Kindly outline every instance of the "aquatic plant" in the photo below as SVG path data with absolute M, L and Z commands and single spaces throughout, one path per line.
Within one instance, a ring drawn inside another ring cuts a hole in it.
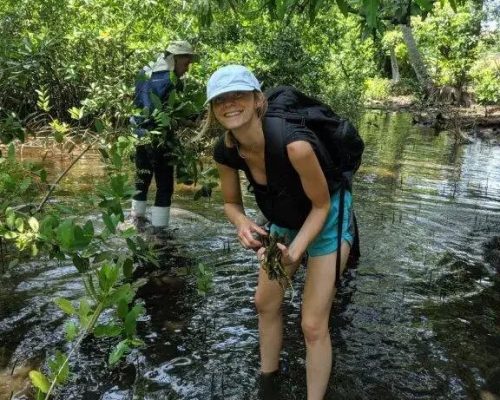
M 282 253 L 278 246 L 278 243 L 286 243 L 286 238 L 276 235 L 269 235 L 267 236 L 261 236 L 261 240 L 266 250 L 265 250 L 262 261 L 262 267 L 266 272 L 270 280 L 277 280 L 284 291 L 288 287 L 293 289 L 291 280 L 281 262 Z

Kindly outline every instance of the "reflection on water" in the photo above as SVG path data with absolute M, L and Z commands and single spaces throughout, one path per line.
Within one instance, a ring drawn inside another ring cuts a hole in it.
M 362 257 L 357 268 L 350 271 L 338 295 L 331 321 L 335 361 L 328 399 L 478 399 L 478 389 L 489 372 L 500 364 L 500 280 L 493 267 L 484 261 L 483 244 L 500 233 L 500 149 L 480 142 L 458 148 L 446 134 L 431 135 L 412 126 L 408 114 L 373 113 L 366 116 L 361 130 L 367 146 L 363 164 L 355 180 L 355 200 L 361 234 Z M 110 344 L 88 338 L 73 365 L 74 377 L 60 398 L 83 399 L 252 399 L 258 367 L 258 343 L 257 320 L 253 305 L 256 265 L 253 254 L 238 247 L 233 230 L 224 220 L 220 200 L 193 202 L 186 193 L 176 192 L 175 204 L 195 213 L 177 211 L 174 215 L 175 240 L 169 243 L 162 259 L 164 269 L 149 271 L 150 281 L 139 294 L 145 303 L 147 312 L 139 332 L 147 347 L 132 352 L 121 366 L 110 371 L 105 368 L 107 350 Z M 43 264 L 25 265 L 0 281 L 0 368 L 9 369 L 13 364 L 42 357 L 61 341 L 62 314 L 49 301 L 54 295 L 76 298 L 83 292 L 75 273 L 68 266 Z M 296 296 L 292 304 L 288 298 L 284 306 L 286 335 L 282 357 L 285 373 L 283 388 L 286 399 L 305 399 L 304 347 L 300 327 L 300 296 Z M 215 273 L 214 292 L 205 297 L 197 296 L 193 278 L 180 272 L 194 267 L 200 261 L 212 266 Z M 295 283 L 297 291 L 305 275 L 301 270 Z

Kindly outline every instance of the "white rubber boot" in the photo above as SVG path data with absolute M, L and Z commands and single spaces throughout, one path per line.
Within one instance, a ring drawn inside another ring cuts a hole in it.
M 134 227 L 140 232 L 144 231 L 146 224 L 148 221 L 145 215 L 146 213 L 147 201 L 140 201 L 132 199 L 132 203 L 131 210 L 130 214 L 126 220 L 118 225 L 118 230 L 124 231 L 133 227 Z
M 151 220 L 152 226 L 155 228 L 164 228 L 168 227 L 170 214 L 170 207 L 160 207 L 154 206 L 152 209 Z
M 146 213 L 147 202 L 145 201 L 141 201 L 132 199 L 131 217 L 144 217 Z

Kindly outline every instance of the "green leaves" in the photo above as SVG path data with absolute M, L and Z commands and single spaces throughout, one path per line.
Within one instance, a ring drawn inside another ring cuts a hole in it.
M 346 1 L 347 0 L 336 0 L 337 4 L 337 5 L 339 9 L 345 17 L 348 16 L 349 11 L 349 7 Z
M 51 373 L 50 376 L 59 384 L 64 384 L 68 380 L 69 376 L 69 370 L 68 359 L 66 355 L 58 351 L 57 350 L 55 356 L 48 360 L 48 365 Z
M 34 387 L 35 387 L 43 393 L 47 393 L 48 392 L 50 387 L 50 383 L 46 376 L 40 372 L 38 371 L 30 371 L 29 375 L 32 383 Z
M 127 196 L 129 187 L 128 184 L 128 176 L 125 174 L 118 174 L 111 177 L 110 181 L 112 194 L 116 197 L 123 198 Z
M 155 109 L 160 110 L 162 110 L 163 106 L 161 99 L 155 93 L 151 92 L 149 94 L 151 102 L 153 103 Z
M 93 313 L 89 302 L 87 298 L 82 298 L 79 305 L 78 312 L 79 321 L 81 326 L 86 331 L 89 327 L 89 323 L 91 322 L 90 318 Z
M 131 258 L 126 258 L 128 259 L 124 260 L 122 268 L 124 277 L 128 279 L 132 278 L 133 270 L 133 262 Z
M 39 89 L 41 90 L 35 90 L 35 91 L 38 95 L 37 105 L 40 109 L 41 110 L 48 113 L 49 112 L 51 108 L 50 103 L 50 96 L 48 95 L 48 91 L 46 87 L 43 87 Z
M 123 161 L 130 155 L 135 151 L 135 147 L 136 139 L 132 136 L 120 136 L 110 144 L 102 144 L 98 149 L 106 163 L 108 168 L 114 172 L 110 177 L 111 179 L 121 171 L 124 165 Z M 96 121 L 96 126 L 98 125 Z
M 454 12 L 455 11 L 456 13 L 457 9 L 457 0 L 448 0 L 448 1 L 450 5 Z
M 33 217 L 31 217 L 28 219 L 28 223 L 33 232 L 38 232 L 39 230 L 39 223 L 37 219 Z
M 120 216 L 118 216 L 114 214 L 103 213 L 102 217 L 105 225 L 109 232 L 113 234 L 116 233 L 116 228 L 118 224 L 120 221 Z
M 90 260 L 88 258 L 80 256 L 79 254 L 75 253 L 72 257 L 73 265 L 75 266 L 79 273 L 83 274 L 89 271 L 90 264 Z
M 7 156 L 9 160 L 13 161 L 15 158 L 15 147 L 13 143 L 9 143 L 8 148 Z
M 22 233 L 24 230 L 24 220 L 22 218 L 18 217 L 19 218 L 16 218 L 14 223 L 14 227 L 18 232 Z
M 199 295 L 205 295 L 212 290 L 213 284 L 213 272 L 205 264 L 199 263 L 197 267 L 196 274 L 197 290 Z
M 54 135 L 54 139 L 55 139 L 57 143 L 62 143 L 64 139 L 65 135 L 66 135 L 70 132 L 70 128 L 68 124 L 64 122 L 61 122 L 57 119 L 55 119 L 49 123 L 50 126 Z
M 39 250 L 37 245 L 39 226 L 38 220 L 32 216 L 27 219 L 21 214 L 18 214 L 11 208 L 9 207 L 5 209 L 5 224 L 0 224 L 0 237 L 4 237 L 5 239 L 13 241 L 18 249 L 21 251 L 30 250 L 32 255 L 36 256 Z
M 140 305 L 135 305 L 127 314 L 124 321 L 125 333 L 127 337 L 132 338 L 136 333 L 137 322 L 137 318 L 145 312 L 144 307 Z
M 475 84 L 475 96 L 478 102 L 483 105 L 489 105 L 498 104 L 500 101 L 500 64 L 493 55 L 492 57 L 476 62 L 472 69 L 471 73 Z
M 114 264 L 109 264 L 105 263 L 98 272 L 99 286 L 102 292 L 107 295 L 111 288 L 116 282 L 119 276 L 120 271 L 118 267 Z
M 91 242 L 94 236 L 94 229 L 91 221 L 87 221 L 83 227 L 75 223 L 74 219 L 67 219 L 60 224 L 56 229 L 56 238 L 62 249 L 69 252 L 73 252 L 85 249 Z
M 50 373 L 50 379 L 42 373 L 38 371 L 30 371 L 29 375 L 32 383 L 34 387 L 38 389 L 40 392 L 48 395 L 50 388 L 51 384 L 50 380 L 54 380 L 59 384 L 64 384 L 68 379 L 69 375 L 69 371 L 68 360 L 67 356 L 62 353 L 57 351 L 54 357 L 48 360 L 48 365 Z M 41 398 L 48 397 L 46 396 L 36 396 Z
M 5 115 L 0 114 L 0 143 L 7 144 L 12 144 L 11 142 L 17 139 L 23 142 L 25 141 L 26 133 L 16 113 L 12 112 Z M 0 151 L 0 157 L 2 155 Z
M 309 19 L 310 23 L 313 23 L 321 7 L 325 1 L 323 0 L 310 0 L 309 5 Z
M 84 114 L 84 108 L 82 107 L 79 108 L 75 107 L 71 107 L 68 111 L 69 113 L 71 118 L 75 120 L 80 120 L 83 118 Z
M 365 15 L 365 18 L 367 26 L 371 29 L 376 29 L 378 20 L 377 16 L 379 5 L 379 0 L 363 0 L 363 7 Z
M 131 303 L 134 297 L 135 293 L 135 289 L 129 284 L 125 284 L 116 288 L 115 288 L 110 292 L 105 301 L 105 304 L 107 307 L 116 306 L 118 315 L 123 319 L 127 316 L 120 313 L 123 311 L 123 303 L 127 306 Z
M 109 356 L 108 361 L 111 366 L 112 366 L 118 363 L 118 362 L 130 349 L 128 340 L 124 340 L 120 342 L 115 347 Z
M 94 123 L 95 128 L 97 133 L 100 134 L 104 133 L 105 129 L 105 126 L 102 120 L 100 119 L 96 119 Z
M 70 342 L 74 340 L 77 336 L 79 332 L 79 330 L 78 326 L 75 321 L 69 321 L 65 323 L 64 327 L 66 340 Z
M 70 315 L 76 314 L 76 311 L 72 304 L 69 300 L 63 298 L 59 298 L 53 301 L 59 306 L 59 308 L 62 310 L 66 313 Z
M 421 9 L 427 12 L 431 11 L 433 7 L 433 0 L 415 0 L 415 2 L 420 8 Z
M 99 337 L 114 337 L 119 336 L 122 332 L 122 327 L 117 325 L 97 325 L 94 329 L 94 336 Z

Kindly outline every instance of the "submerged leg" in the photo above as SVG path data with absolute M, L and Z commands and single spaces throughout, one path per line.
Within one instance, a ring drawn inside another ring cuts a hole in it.
M 277 280 L 270 280 L 265 270 L 261 267 L 259 270 L 258 284 L 255 296 L 255 303 L 259 318 L 259 331 L 261 364 L 261 372 L 265 373 L 272 372 L 278 369 L 279 363 L 279 356 L 282 345 L 282 331 L 283 327 L 281 306 L 284 294 L 283 290 Z M 299 264 L 287 268 L 287 272 L 291 279 Z
M 279 357 L 282 346 L 283 324 L 282 309 L 281 309 L 284 293 L 278 281 L 269 279 L 266 271 L 260 266 L 259 273 L 258 284 L 255 296 L 255 304 L 257 309 L 259 320 L 259 334 L 261 365 L 261 375 L 259 378 L 259 390 L 261 399 L 266 399 L 279 400 Z M 288 276 L 292 277 L 296 270 L 299 264 L 287 269 Z
M 335 285 L 336 252 L 322 256 L 310 257 L 308 263 L 306 281 L 304 289 L 301 323 L 306 345 L 307 400 L 323 400 L 330 376 L 332 363 L 332 347 L 329 329 L 329 319 L 332 303 L 336 292 Z M 342 246 L 342 271 L 344 270 L 350 247 L 345 241 Z

